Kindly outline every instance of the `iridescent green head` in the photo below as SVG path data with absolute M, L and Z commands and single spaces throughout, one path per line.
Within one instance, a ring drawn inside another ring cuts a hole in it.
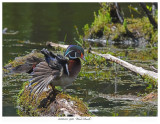
M 84 60 L 85 60 L 84 55 L 84 49 L 82 47 L 75 45 L 69 45 L 64 54 L 64 56 L 69 57 L 69 59 L 73 59 L 80 58 Z

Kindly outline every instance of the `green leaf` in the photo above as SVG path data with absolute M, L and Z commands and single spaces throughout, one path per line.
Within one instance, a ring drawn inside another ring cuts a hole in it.
M 83 45 L 79 42 L 80 41 L 75 40 L 75 42 L 81 46 Z

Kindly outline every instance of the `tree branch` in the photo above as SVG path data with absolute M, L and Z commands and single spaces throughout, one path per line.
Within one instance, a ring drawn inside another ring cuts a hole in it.
M 158 73 L 156 73 L 152 71 L 146 70 L 141 67 L 138 67 L 127 62 L 116 57 L 109 54 L 102 54 L 92 51 L 90 51 L 92 54 L 103 57 L 104 58 L 107 60 L 109 60 L 118 64 L 119 64 L 124 67 L 132 71 L 133 72 L 137 73 L 143 77 L 147 76 L 148 78 L 155 79 L 157 82 L 158 78 Z M 68 45 L 56 44 L 57 43 L 47 42 L 47 46 L 48 45 L 52 47 L 57 47 L 55 48 L 59 47 L 65 49 L 69 46 Z

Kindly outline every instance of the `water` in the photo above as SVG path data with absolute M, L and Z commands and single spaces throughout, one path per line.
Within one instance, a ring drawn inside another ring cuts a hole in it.
M 93 12 L 99 9 L 99 3 L 3 3 L 3 29 L 7 27 L 8 28 L 7 32 L 12 33 L 12 32 L 19 31 L 18 35 L 3 35 L 3 65 L 7 64 L 9 60 L 13 60 L 15 57 L 24 55 L 30 52 L 34 49 L 40 50 L 47 46 L 44 44 L 48 41 L 58 42 L 59 41 L 64 41 L 65 36 L 67 44 L 76 44 L 73 42 L 74 38 L 77 38 L 77 33 L 76 35 L 74 26 L 78 26 L 80 34 L 82 32 L 82 28 L 86 23 L 91 23 L 93 19 Z M 11 82 L 3 80 L 3 116 L 17 116 L 16 111 L 16 95 L 20 89 L 22 85 L 23 81 L 17 82 L 7 78 Z
M 13 59 L 17 56 L 23 54 L 24 54 L 24 50 L 29 52 L 33 50 L 31 49 L 40 49 L 45 46 L 46 41 L 54 41 L 52 42 L 64 41 L 64 40 L 66 36 L 66 40 L 67 44 L 75 43 L 77 42 L 73 42 L 74 38 L 78 37 L 77 36 L 74 26 L 78 26 L 80 34 L 82 32 L 82 28 L 86 23 L 86 22 L 90 24 L 92 21 L 94 17 L 93 16 L 93 12 L 99 9 L 99 4 L 97 3 L 42 3 L 3 3 L 3 28 L 7 27 L 8 28 L 8 32 L 13 32 L 18 31 L 20 32 L 16 35 L 3 35 L 3 59 L 4 57 L 3 64 L 4 64 L 8 62 L 8 60 Z M 10 48 L 12 49 L 7 49 Z
M 82 27 L 87 23 L 91 24 L 94 18 L 93 16 L 93 12 L 98 10 L 100 5 L 97 3 L 3 3 L 3 28 L 7 27 L 8 28 L 7 32 L 12 33 L 18 31 L 18 34 L 14 35 L 3 35 L 3 66 L 8 63 L 9 60 L 13 60 L 15 57 L 25 55 L 35 49 L 41 50 L 42 48 L 46 47 L 45 43 L 48 41 L 56 42 L 65 40 L 66 44 L 76 44 L 73 39 L 78 37 L 75 30 L 75 24 L 78 28 L 80 33 L 82 33 Z M 134 74 L 129 71 L 120 68 L 120 66 L 116 69 L 112 66 L 107 68 L 103 70 L 109 72 L 113 75 L 107 79 L 101 80 L 93 80 L 88 77 L 82 78 L 79 76 L 72 86 L 70 86 L 65 90 L 68 94 L 77 96 L 83 100 L 83 101 L 88 103 L 90 111 L 97 116 L 157 116 L 157 106 L 153 104 L 147 103 L 143 103 L 139 100 L 135 100 L 137 93 L 145 93 L 146 86 L 143 82 L 143 80 Z M 16 97 L 24 81 L 26 81 L 30 78 L 25 74 L 21 74 L 19 75 L 9 75 L 3 79 L 3 116 L 18 116 L 16 110 Z M 86 72 L 94 74 L 96 69 L 93 65 L 90 70 L 88 69 L 85 70 Z M 116 98 L 115 99 L 114 95 L 121 95 Z M 121 99 L 122 96 L 127 99 Z

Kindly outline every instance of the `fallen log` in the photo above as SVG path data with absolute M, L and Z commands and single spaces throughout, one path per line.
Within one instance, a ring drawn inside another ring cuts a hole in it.
M 140 75 L 144 78 L 152 79 L 153 80 L 157 82 L 158 80 L 158 73 L 152 71 L 146 70 L 141 67 L 138 67 L 127 62 L 116 57 L 109 54 L 102 54 L 92 51 L 90 51 L 92 54 L 103 57 L 104 58 L 107 60 L 109 60 L 118 64 L 119 64 L 124 67 L 132 71 L 133 72 L 134 72 Z M 57 47 L 65 49 L 69 46 L 67 45 L 58 44 L 51 42 L 47 42 L 47 44 L 45 45 L 49 46 L 54 47 L 58 48 Z
M 100 54 L 96 52 L 92 51 L 91 52 L 91 53 L 102 57 L 106 59 L 107 60 L 109 60 L 116 63 L 121 65 L 126 68 L 132 71 L 141 75 L 142 76 L 148 76 L 156 80 L 158 80 L 158 73 L 156 73 L 152 71 L 146 70 L 141 67 L 138 67 L 129 63 L 125 61 L 115 57 L 109 54 Z
M 63 116 L 68 117 L 72 116 L 76 117 L 87 116 L 92 116 L 89 112 L 87 105 L 81 100 L 76 97 L 71 96 L 68 94 L 62 92 L 58 87 L 57 87 L 54 92 L 50 86 L 48 86 L 37 99 L 36 101 L 36 97 L 33 97 L 34 93 L 31 94 L 31 90 L 33 89 L 27 86 L 31 83 L 29 81 L 25 82 L 23 81 L 29 80 L 31 75 L 25 74 L 28 73 L 32 73 L 35 66 L 40 63 L 44 61 L 44 55 L 41 53 L 34 50 L 32 52 L 24 56 L 18 57 L 17 57 L 3 68 L 3 86 L 9 84 L 7 83 L 15 82 L 19 83 L 20 82 L 24 82 L 22 88 L 19 92 L 18 96 L 16 97 L 17 99 L 17 105 L 18 111 L 17 111 L 20 116 Z
M 61 48 L 68 49 L 66 48 L 70 45 L 57 44 L 58 43 L 48 42 L 47 41 L 46 45 L 49 46 L 57 48 Z

